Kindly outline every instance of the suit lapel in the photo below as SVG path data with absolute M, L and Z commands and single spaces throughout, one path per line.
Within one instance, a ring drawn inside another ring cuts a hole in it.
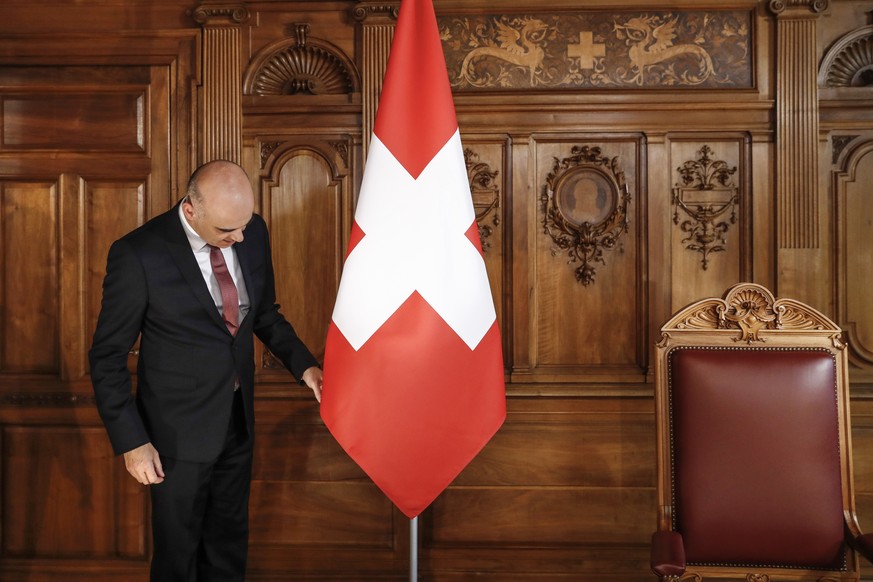
M 226 331 L 226 326 L 222 320 L 217 308 L 204 279 L 180 220 L 178 204 L 165 215 L 167 219 L 164 225 L 165 239 L 169 252 L 192 291 L 214 322 Z

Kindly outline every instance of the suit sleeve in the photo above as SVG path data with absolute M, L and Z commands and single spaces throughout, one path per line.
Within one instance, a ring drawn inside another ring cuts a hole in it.
M 98 409 L 106 428 L 115 453 L 121 454 L 144 444 L 150 440 L 132 393 L 131 376 L 127 367 L 128 354 L 139 335 L 148 301 L 148 291 L 142 266 L 129 243 L 122 239 L 112 245 L 108 254 L 106 274 L 103 285 L 102 305 L 89 355 L 90 371 Z
M 320 365 L 316 359 L 298 336 L 291 325 L 282 314 L 276 301 L 274 273 L 269 237 L 265 226 L 261 220 L 264 236 L 265 277 L 264 289 L 254 324 L 254 331 L 257 336 L 300 382 L 303 374 L 308 368 Z

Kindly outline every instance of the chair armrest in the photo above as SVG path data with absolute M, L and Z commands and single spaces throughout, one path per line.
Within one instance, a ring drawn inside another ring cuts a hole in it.
M 671 531 L 657 531 L 652 535 L 651 552 L 651 570 L 660 577 L 675 576 L 680 576 L 685 572 L 686 562 L 683 539 L 679 532 Z
M 859 553 L 870 562 L 873 563 L 873 534 L 861 534 L 853 539 L 853 545 L 856 550 Z

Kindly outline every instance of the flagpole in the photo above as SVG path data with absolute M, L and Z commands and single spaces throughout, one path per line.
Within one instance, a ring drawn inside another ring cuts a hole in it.
M 418 517 L 416 516 L 410 520 L 410 557 L 409 578 L 410 582 L 417 582 L 418 563 Z

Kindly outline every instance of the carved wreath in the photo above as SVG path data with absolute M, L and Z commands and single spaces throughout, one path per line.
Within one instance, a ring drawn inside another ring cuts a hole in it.
M 604 250 L 616 247 L 622 234 L 628 231 L 627 209 L 631 199 L 618 158 L 602 155 L 600 147 L 582 146 L 573 146 L 571 156 L 560 160 L 556 158 L 541 199 L 542 204 L 544 233 L 553 239 L 552 255 L 556 256 L 561 251 L 566 252 L 569 257 L 568 263 L 581 263 L 575 272 L 577 279 L 584 287 L 594 283 L 596 273 L 595 262 L 605 265 Z

